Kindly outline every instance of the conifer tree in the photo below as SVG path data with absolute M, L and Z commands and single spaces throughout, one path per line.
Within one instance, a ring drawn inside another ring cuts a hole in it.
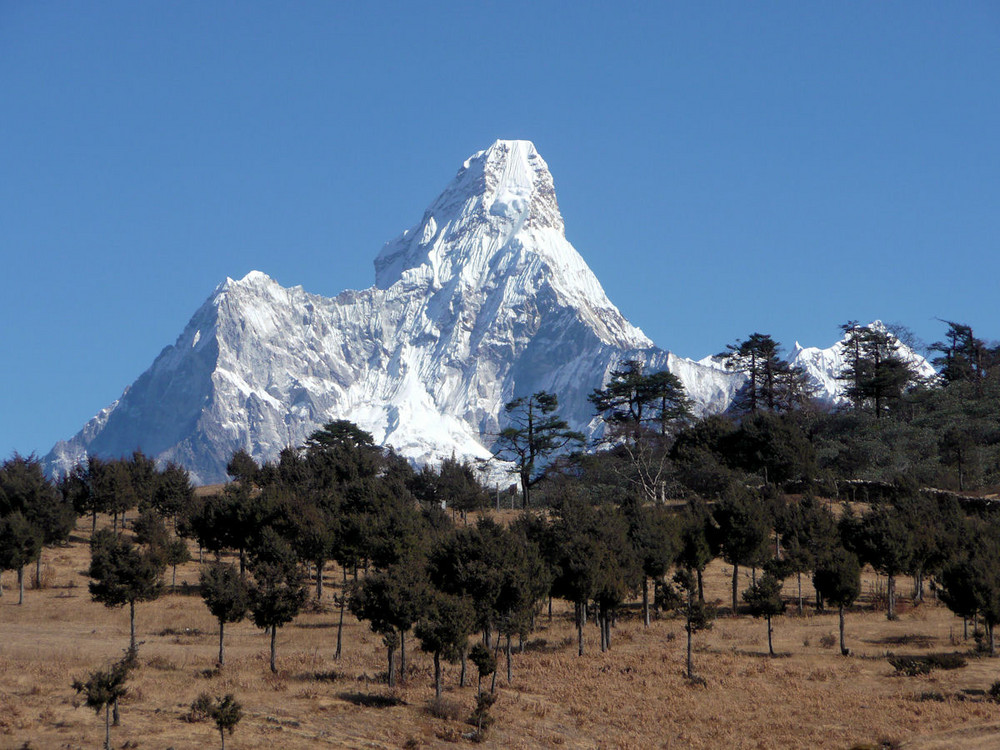
M 813 575 L 813 583 L 820 597 L 838 607 L 840 643 L 841 653 L 846 656 L 850 654 L 845 644 L 844 612 L 846 607 L 852 604 L 860 593 L 860 566 L 855 555 L 837 546 L 818 562 Z
M 558 400 L 556 394 L 540 391 L 530 396 L 517 398 L 507 403 L 504 408 L 508 424 L 499 434 L 497 442 L 497 455 L 513 463 L 521 485 L 522 507 L 528 508 L 530 500 L 530 490 L 542 477 L 542 470 L 551 456 L 565 449 L 582 444 L 583 438 L 581 433 L 571 430 L 567 422 L 557 414 Z
M 110 608 L 129 605 L 130 625 L 130 648 L 136 648 L 135 621 L 135 606 L 137 602 L 155 600 L 163 590 L 161 578 L 166 564 L 153 550 L 137 548 L 129 538 L 107 529 L 102 529 L 91 538 L 91 562 L 88 574 L 94 580 L 88 585 L 92 598 Z
M 438 592 L 432 592 L 427 612 L 414 628 L 414 632 L 419 641 L 422 650 L 433 655 L 436 697 L 441 697 L 441 658 L 453 662 L 460 658 L 465 651 L 469 635 L 475 630 L 475 617 L 473 608 L 467 599 Z
M 250 603 L 250 592 L 246 582 L 231 564 L 215 563 L 203 568 L 200 579 L 201 594 L 208 609 L 219 622 L 219 667 L 224 666 L 224 627 L 226 623 L 234 623 L 243 620 L 247 613 Z
M 785 604 L 781 597 L 781 581 L 770 573 L 765 573 L 743 593 L 743 598 L 753 616 L 765 618 L 767 624 L 768 646 L 768 655 L 774 658 L 772 618 L 783 613 L 785 609 Z

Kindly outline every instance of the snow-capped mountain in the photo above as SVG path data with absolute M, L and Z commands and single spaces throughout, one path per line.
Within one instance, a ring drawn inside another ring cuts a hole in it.
M 470 158 L 417 224 L 386 244 L 375 260 L 375 286 L 329 298 L 308 293 L 300 287 L 284 288 L 260 271 L 221 284 L 194 315 L 182 333 L 117 401 L 99 413 L 71 440 L 58 443 L 45 459 L 51 473 L 61 473 L 89 454 L 120 456 L 141 447 L 149 456 L 181 462 L 201 484 L 225 480 L 225 463 L 241 447 L 259 460 L 273 459 L 286 446 L 302 444 L 308 435 L 330 419 L 350 419 L 416 463 L 450 456 L 486 458 L 504 420 L 503 405 L 514 397 L 545 390 L 559 394 L 560 412 L 577 429 L 594 430 L 592 407 L 585 397 L 624 359 L 640 359 L 652 370 L 667 368 L 680 377 L 699 412 L 725 410 L 744 376 L 673 355 L 657 347 L 618 312 L 581 256 L 566 239 L 550 172 L 531 142 L 526 141 L 498 141 Z

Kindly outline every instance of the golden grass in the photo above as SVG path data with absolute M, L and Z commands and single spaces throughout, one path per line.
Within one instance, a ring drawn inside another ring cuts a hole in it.
M 904 603 L 898 621 L 887 622 L 882 612 L 852 611 L 847 616 L 847 638 L 854 655 L 846 659 L 822 641 L 838 629 L 834 613 L 776 617 L 774 639 L 781 658 L 767 659 L 765 623 L 747 617 L 719 619 L 712 630 L 696 636 L 695 666 L 706 685 L 690 685 L 682 676 L 686 651 L 682 622 L 664 617 L 645 629 L 636 611 L 625 612 L 612 632 L 613 651 L 601 655 L 594 626 L 587 627 L 587 655 L 578 659 L 568 608 L 557 603 L 552 623 L 543 615 L 526 653 L 515 655 L 513 681 L 508 686 L 502 668 L 488 747 L 613 748 L 849 748 L 858 743 L 897 742 L 908 748 L 1000 747 L 1000 709 L 981 696 L 1000 675 L 1000 661 L 971 657 L 967 668 L 899 678 L 883 657 L 888 650 L 900 653 L 964 650 L 961 621 L 933 601 L 915 608 Z M 179 592 L 137 607 L 141 663 L 122 708 L 122 726 L 112 729 L 114 747 L 189 748 L 218 746 L 214 725 L 184 721 L 191 702 L 203 691 L 217 696 L 232 691 L 244 705 L 245 717 L 226 746 L 247 749 L 452 747 L 472 728 L 460 721 L 435 718 L 424 709 L 433 695 L 432 661 L 408 638 L 409 679 L 393 694 L 405 703 L 384 708 L 358 706 L 351 695 L 389 694 L 379 677 L 386 665 L 381 639 L 348 615 L 344 659 L 334 661 L 336 611 L 306 613 L 278 632 L 278 676 L 267 669 L 267 638 L 248 622 L 227 626 L 227 667 L 216 674 L 217 625 L 194 590 L 199 567 L 194 562 L 178 570 Z M 0 748 L 94 748 L 103 742 L 103 720 L 78 702 L 69 682 L 119 657 L 128 642 L 128 610 L 110 610 L 92 602 L 86 589 L 88 519 L 67 548 L 44 551 L 49 588 L 26 591 L 25 604 L 19 608 L 9 572 L 0 604 Z M 717 561 L 707 573 L 708 598 L 728 602 L 731 568 Z M 457 688 L 458 667 L 445 668 L 446 698 L 471 712 L 476 687 Z M 327 591 L 335 589 L 340 572 L 330 570 Z M 874 577 L 867 577 L 866 593 L 876 590 Z M 944 700 L 920 700 L 920 695 L 934 693 Z

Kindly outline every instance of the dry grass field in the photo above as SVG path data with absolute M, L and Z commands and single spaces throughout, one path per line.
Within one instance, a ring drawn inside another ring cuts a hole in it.
M 596 628 L 587 627 L 587 655 L 576 657 L 574 628 L 566 608 L 557 605 L 552 623 L 545 618 L 523 654 L 515 654 L 512 683 L 500 675 L 494 725 L 484 745 L 519 748 L 849 748 L 855 746 L 921 748 L 1000 748 L 1000 706 L 985 699 L 984 693 L 1000 675 L 1000 661 L 971 656 L 972 641 L 962 642 L 962 622 L 932 600 L 916 608 L 903 601 L 900 618 L 893 623 L 867 605 L 878 583 L 868 575 L 862 607 L 847 616 L 847 638 L 854 655 L 845 658 L 828 642 L 837 629 L 836 613 L 783 616 L 775 620 L 776 659 L 767 658 L 765 623 L 746 617 L 720 617 L 711 631 L 696 635 L 695 665 L 706 685 L 689 684 L 682 676 L 686 645 L 681 620 L 663 617 L 645 629 L 637 612 L 624 613 L 613 630 L 613 650 L 600 654 Z M 220 674 L 212 670 L 217 653 L 217 625 L 194 588 L 198 567 L 192 562 L 178 572 L 178 592 L 137 607 L 140 664 L 122 707 L 122 723 L 111 731 L 114 748 L 195 748 L 219 746 L 214 724 L 185 720 L 192 701 L 201 693 L 234 693 L 244 706 L 244 717 L 226 747 L 284 749 L 324 747 L 373 748 L 452 747 L 468 743 L 466 719 L 475 701 L 475 680 L 460 690 L 457 665 L 445 668 L 446 697 L 456 719 L 436 718 L 426 710 L 433 693 L 431 659 L 409 644 L 407 683 L 392 693 L 399 705 L 381 708 L 358 705 L 366 697 L 390 694 L 383 682 L 385 655 L 380 639 L 348 615 L 343 659 L 334 661 L 336 612 L 308 612 L 278 632 L 278 676 L 267 670 L 267 637 L 248 622 L 227 626 L 227 666 Z M 80 703 L 69 683 L 121 656 L 128 641 L 128 609 L 111 610 L 90 601 L 85 572 L 89 561 L 87 520 L 66 548 L 45 551 L 44 589 L 28 589 L 21 607 L 9 572 L 0 604 L 0 748 L 98 748 L 104 740 L 103 719 Z M 915 677 L 897 676 L 885 658 L 887 650 L 899 654 L 970 651 L 967 667 Z M 707 573 L 708 597 L 726 603 L 731 568 L 716 561 Z M 330 570 L 328 592 L 334 589 L 340 571 Z

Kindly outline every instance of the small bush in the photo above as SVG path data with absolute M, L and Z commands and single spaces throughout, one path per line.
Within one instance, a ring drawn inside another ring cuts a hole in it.
M 460 720 L 464 712 L 463 706 L 457 701 L 442 697 L 436 697 L 427 702 L 426 708 L 426 712 L 435 718 L 455 721 Z
M 468 719 L 468 723 L 476 727 L 476 731 L 471 740 L 478 742 L 483 741 L 489 728 L 494 723 L 494 718 L 489 711 L 496 701 L 496 694 L 483 692 L 478 695 L 475 709 Z
M 932 667 L 926 660 L 912 657 L 889 657 L 888 661 L 898 673 L 908 676 L 915 676 L 929 674 Z
M 993 702 L 1000 702 L 1000 681 L 995 681 L 988 690 L 988 694 Z
M 967 663 L 966 659 L 960 654 L 954 653 L 937 653 L 923 656 L 914 656 L 900 657 L 890 656 L 888 660 L 897 672 L 909 676 L 928 674 L 934 669 L 950 670 L 965 667 Z
M 193 701 L 188 712 L 181 718 L 190 723 L 195 723 L 207 720 L 211 715 L 213 704 L 212 697 L 207 693 L 203 692 Z
M 832 634 L 826 634 L 820 637 L 819 642 L 820 646 L 824 648 L 834 648 L 838 642 L 836 637 Z
M 337 695 L 341 699 L 360 706 L 375 708 L 387 708 L 402 705 L 406 705 L 406 702 L 400 698 L 391 695 L 371 694 L 356 692 L 344 692 Z

